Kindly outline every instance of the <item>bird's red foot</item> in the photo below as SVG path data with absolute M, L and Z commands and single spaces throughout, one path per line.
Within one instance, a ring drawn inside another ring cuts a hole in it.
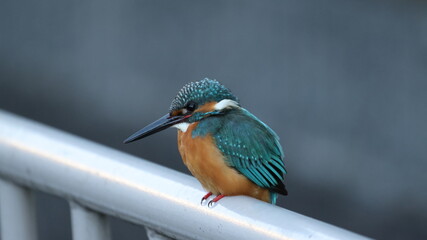
M 213 194 L 210 192 L 209 192 L 204 196 L 202 197 L 201 201 L 201 205 L 204 205 L 205 201 Z
M 226 196 L 221 194 L 217 196 L 213 199 L 214 200 L 209 201 L 208 206 L 210 208 L 212 208 L 218 201 L 224 197 Z

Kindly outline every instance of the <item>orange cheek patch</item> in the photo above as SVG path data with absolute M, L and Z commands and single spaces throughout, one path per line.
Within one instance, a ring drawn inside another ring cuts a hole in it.
M 218 103 L 216 102 L 209 102 L 199 107 L 195 112 L 204 112 L 202 113 L 210 112 L 215 110 L 215 105 Z
M 204 113 L 214 111 L 215 109 L 215 105 L 218 103 L 216 102 L 209 102 L 201 106 L 193 112 L 200 112 Z M 176 116 L 185 114 L 184 113 L 184 109 L 180 109 L 171 112 L 171 116 Z
M 171 111 L 171 116 L 177 116 L 182 114 L 182 110 L 176 110 L 172 112 Z

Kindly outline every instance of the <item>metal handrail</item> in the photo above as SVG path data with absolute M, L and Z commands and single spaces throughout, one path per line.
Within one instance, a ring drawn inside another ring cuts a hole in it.
M 198 182 L 192 177 L 127 154 L 12 114 L 0 110 L 0 177 L 5 180 L 62 197 L 72 202 L 73 234 L 76 239 L 79 232 L 85 230 L 79 230 L 80 219 L 92 219 L 91 212 L 114 216 L 140 225 L 144 225 L 155 231 L 177 239 L 353 239 L 367 239 L 362 236 L 282 208 L 247 197 L 230 197 L 223 199 L 213 208 L 200 205 L 200 198 L 205 193 Z M 90 211 L 89 216 L 82 214 L 79 206 Z M 103 221 L 99 222 L 102 229 Z M 105 237 L 109 234 L 99 234 Z

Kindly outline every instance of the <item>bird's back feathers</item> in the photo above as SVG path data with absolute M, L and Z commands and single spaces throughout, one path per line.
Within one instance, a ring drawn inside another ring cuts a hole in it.
M 200 121 L 198 126 L 193 132 L 193 137 L 206 135 L 208 133 L 214 137 L 218 149 L 224 154 L 227 165 L 234 168 L 239 172 L 256 184 L 261 187 L 269 189 L 273 192 L 287 195 L 287 191 L 283 182 L 284 175 L 286 171 L 282 158 L 284 157 L 282 149 L 278 141 L 278 136 L 265 124 L 249 112 L 242 108 L 229 110 L 226 114 L 215 117 L 210 117 Z

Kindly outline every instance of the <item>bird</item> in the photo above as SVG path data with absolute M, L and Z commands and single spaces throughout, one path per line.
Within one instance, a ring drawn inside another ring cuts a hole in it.
M 231 91 L 219 82 L 208 78 L 186 84 L 172 101 L 168 113 L 159 119 L 136 132 L 123 141 L 129 143 L 146 137 L 170 127 L 178 128 L 178 150 L 184 163 L 194 177 L 198 179 L 202 186 L 208 193 L 201 198 L 201 205 L 206 204 L 207 200 L 213 197 L 208 204 L 209 208 L 216 204 L 219 200 L 226 196 L 246 195 L 275 205 L 279 194 L 287 196 L 288 192 L 283 182 L 287 171 L 284 164 L 284 154 L 277 134 L 268 126 L 247 110 L 241 106 L 237 97 L 233 95 Z

